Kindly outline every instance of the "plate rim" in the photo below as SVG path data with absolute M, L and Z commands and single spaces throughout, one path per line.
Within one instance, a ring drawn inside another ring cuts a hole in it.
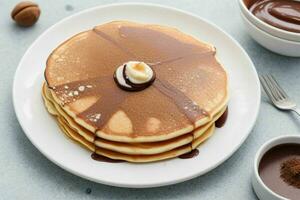
M 77 12 L 60 20 L 52 25 L 41 33 L 31 44 L 26 51 L 19 62 L 14 74 L 12 92 L 13 105 L 16 116 L 19 123 L 24 133 L 29 140 L 38 151 L 42 153 L 45 157 L 56 165 L 65 170 L 75 175 L 91 181 L 111 186 L 123 187 L 128 188 L 150 188 L 171 185 L 186 181 L 202 175 L 214 169 L 219 166 L 231 157 L 241 146 L 249 136 L 254 126 L 258 116 L 261 103 L 261 89 L 260 85 L 257 71 L 251 59 L 247 53 L 241 45 L 230 35 L 212 22 L 190 12 L 169 6 L 152 3 L 140 3 L 131 2 L 127 3 L 116 3 L 101 5 L 97 5 Z M 152 7 L 170 10 L 196 19 L 204 22 L 212 26 L 223 34 L 231 40 L 239 49 L 247 60 L 250 65 L 254 76 L 255 74 L 255 82 L 258 87 L 256 92 L 257 98 L 255 103 L 256 107 L 253 117 L 249 124 L 251 124 L 245 132 L 248 132 L 241 139 L 239 144 L 234 147 L 224 158 L 218 161 L 215 165 L 210 167 L 205 170 L 195 173 L 191 175 L 166 181 L 140 185 L 141 184 L 127 183 L 117 182 L 104 180 L 100 180 L 96 178 L 88 176 L 73 169 L 65 166 L 51 157 L 42 149 L 36 144 L 30 134 L 20 116 L 20 112 L 21 112 L 18 108 L 16 100 L 17 92 L 17 78 L 22 64 L 25 58 L 36 42 L 59 24 L 64 22 L 76 16 L 84 14 L 94 10 L 102 9 L 112 7 L 118 7 L 120 6 L 133 6 Z

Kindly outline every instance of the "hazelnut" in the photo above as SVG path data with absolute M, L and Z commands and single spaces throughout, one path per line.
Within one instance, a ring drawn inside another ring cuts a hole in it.
M 40 15 L 40 10 L 37 4 L 29 1 L 24 1 L 17 4 L 12 11 L 11 14 L 12 19 L 19 25 L 24 26 L 30 26 L 36 23 Z

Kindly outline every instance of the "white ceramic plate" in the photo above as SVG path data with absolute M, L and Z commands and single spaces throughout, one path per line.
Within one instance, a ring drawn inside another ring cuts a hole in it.
M 61 21 L 47 30 L 33 43 L 22 58 L 15 75 L 13 90 L 13 98 L 15 110 L 19 121 L 25 133 L 32 143 L 50 160 L 71 173 L 93 181 L 109 185 L 125 187 L 153 187 L 172 184 L 184 181 L 206 173 L 221 164 L 235 152 L 245 140 L 254 124 L 258 113 L 260 102 L 260 88 L 256 70 L 248 56 L 238 43 L 220 29 L 208 22 L 194 15 L 174 9 L 150 4 L 116 4 L 106 6 L 96 7 L 80 12 Z M 217 56 L 228 72 L 230 81 L 230 96 L 228 121 L 224 127 L 216 130 L 212 138 L 199 147 L 200 155 L 192 159 L 175 159 L 147 164 L 113 163 L 106 163 L 94 161 L 90 157 L 90 153 L 68 139 L 60 131 L 55 121 L 45 110 L 41 96 L 41 87 L 44 79 L 43 74 L 47 57 L 56 46 L 71 36 L 86 29 L 91 29 L 93 26 L 115 20 L 123 19 L 147 23 L 152 23 L 176 27 L 184 32 L 217 46 Z

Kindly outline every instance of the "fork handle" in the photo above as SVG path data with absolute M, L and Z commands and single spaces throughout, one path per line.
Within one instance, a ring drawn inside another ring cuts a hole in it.
M 291 110 L 293 111 L 300 116 L 300 109 L 296 107 Z

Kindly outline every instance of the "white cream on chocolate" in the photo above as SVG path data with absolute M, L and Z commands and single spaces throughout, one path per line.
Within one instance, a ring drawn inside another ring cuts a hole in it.
M 153 76 L 153 72 L 151 68 L 145 63 L 143 62 L 134 61 L 130 61 L 126 63 L 126 72 L 125 70 L 126 75 L 130 81 L 131 82 L 135 84 L 142 84 L 147 82 L 151 80 Z
M 119 85 L 120 85 L 129 89 L 132 89 L 141 85 L 147 84 L 149 82 L 153 81 L 154 72 L 150 66 L 143 62 L 135 61 L 130 61 L 118 67 L 115 73 L 115 78 Z

